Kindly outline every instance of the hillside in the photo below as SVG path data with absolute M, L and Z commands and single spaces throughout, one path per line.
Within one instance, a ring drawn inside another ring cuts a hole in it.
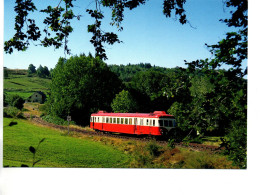
M 8 94 L 17 94 L 21 96 L 21 97 L 25 99 L 29 97 L 32 93 L 33 92 L 37 91 L 41 91 L 46 93 L 49 89 L 49 86 L 51 82 L 51 79 L 46 78 L 42 78 L 34 76 L 32 77 L 28 77 L 27 74 L 26 70 L 15 70 L 9 69 L 8 76 L 9 77 L 4 79 L 4 92 Z

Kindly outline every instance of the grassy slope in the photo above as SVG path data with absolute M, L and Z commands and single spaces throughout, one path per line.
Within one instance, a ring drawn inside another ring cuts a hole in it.
M 3 149 L 3 166 L 21 166 L 21 164 L 26 164 L 30 166 L 32 165 L 32 155 L 28 148 L 32 146 L 36 147 L 42 138 L 46 138 L 46 140 L 41 144 L 37 153 L 36 154 L 36 160 L 43 159 L 34 166 L 38 167 L 124 167 L 128 160 L 128 156 L 110 146 L 106 146 L 100 143 L 88 140 L 89 139 L 81 139 L 68 136 L 61 132 L 33 125 L 29 122 L 21 119 L 17 120 L 18 124 L 10 127 L 8 125 L 12 119 L 4 118 Z
M 10 75 L 9 78 L 5 79 L 4 80 L 4 90 L 9 94 L 19 94 L 21 97 L 26 98 L 33 94 L 32 93 L 32 92 L 37 91 L 41 91 L 46 92 L 49 88 L 49 87 L 51 80 L 37 77 L 28 77 L 25 75 Z

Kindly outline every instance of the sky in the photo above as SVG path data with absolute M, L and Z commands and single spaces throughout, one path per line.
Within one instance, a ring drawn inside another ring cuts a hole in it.
M 122 24 L 124 31 L 118 32 L 115 27 L 110 27 L 111 15 L 108 9 L 104 9 L 105 20 L 102 25 L 104 30 L 116 32 L 123 43 L 105 46 L 108 60 L 104 61 L 108 64 L 134 64 L 142 62 L 158 66 L 172 68 L 177 66 L 182 67 L 186 67 L 184 60 L 189 62 L 195 60 L 209 58 L 212 56 L 204 44 L 214 44 L 224 38 L 225 34 L 233 29 L 218 20 L 229 17 L 229 10 L 223 6 L 222 0 L 189 0 L 185 5 L 187 16 L 190 24 L 181 25 L 175 18 L 166 18 L 162 12 L 163 8 L 162 1 L 156 0 L 149 0 L 146 4 L 131 11 L 126 10 L 124 20 Z M 37 67 L 40 65 L 50 68 L 54 68 L 60 56 L 61 57 L 71 57 L 68 55 L 65 56 L 63 48 L 55 50 L 53 47 L 46 48 L 38 46 L 34 46 L 34 42 L 26 52 L 16 51 L 11 54 L 4 54 L 4 66 L 8 68 L 14 68 L 27 69 L 30 63 Z M 84 10 L 92 7 L 93 3 L 86 3 L 86 1 L 80 0 L 75 2 L 75 9 L 74 13 L 82 15 L 80 21 L 74 20 L 72 26 L 74 30 L 70 36 L 68 45 L 73 55 L 78 55 L 82 53 L 88 54 L 90 52 L 94 54 L 94 48 L 90 43 L 91 34 L 87 32 L 87 26 L 92 20 Z M 14 23 L 15 13 L 13 9 L 15 1 L 4 0 L 4 41 L 10 40 L 14 33 Z M 39 9 L 46 7 L 50 3 L 55 6 L 59 1 L 49 1 L 39 1 L 35 6 Z M 31 15 L 37 19 L 36 23 L 43 29 L 42 23 L 44 14 L 35 13 Z

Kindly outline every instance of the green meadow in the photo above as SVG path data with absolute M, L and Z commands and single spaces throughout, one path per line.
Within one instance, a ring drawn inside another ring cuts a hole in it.
M 9 78 L 5 78 L 4 81 L 4 91 L 8 94 L 17 94 L 21 96 L 21 97 L 25 99 L 29 97 L 33 92 L 37 91 L 41 91 L 45 92 L 48 91 L 50 83 L 51 83 L 51 79 L 42 78 L 36 77 L 29 77 L 25 75 L 14 75 L 10 74 Z
M 113 146 L 105 145 L 100 142 L 95 142 L 88 139 L 69 136 L 64 132 L 33 125 L 28 121 L 21 119 L 15 119 L 16 125 L 9 126 L 10 122 L 14 120 L 9 118 L 4 118 L 3 124 L 4 128 L 3 137 L 3 165 L 11 167 L 19 167 L 23 164 L 27 165 L 31 168 L 33 161 L 33 155 L 28 148 L 32 145 L 35 149 L 41 139 L 45 138 L 45 140 L 40 144 L 35 156 L 35 161 L 40 160 L 34 167 L 85 167 L 100 168 L 125 167 L 129 161 L 129 157 L 121 151 L 117 150 Z

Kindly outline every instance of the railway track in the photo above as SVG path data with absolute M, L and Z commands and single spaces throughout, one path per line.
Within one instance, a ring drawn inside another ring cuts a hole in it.
M 86 134 L 92 136 L 100 136 L 113 138 L 117 138 L 125 140 L 133 140 L 145 142 L 148 142 L 154 139 L 153 137 L 142 136 L 134 135 L 124 135 L 115 133 L 96 131 L 92 130 L 88 130 L 72 127 L 70 127 L 69 130 L 71 132 L 76 132 Z M 220 148 L 216 146 L 208 145 L 193 143 L 185 143 L 181 142 L 179 143 L 174 143 L 175 145 L 176 146 L 189 148 L 193 150 L 201 151 L 220 152 L 225 148 Z M 50 123 L 44 121 L 39 117 L 36 116 L 32 118 L 32 121 L 36 123 L 41 125 L 58 129 L 65 131 L 69 131 L 67 126 L 58 125 Z M 156 142 L 161 145 L 167 145 L 169 141 L 165 140 L 160 140 L 156 139 Z

